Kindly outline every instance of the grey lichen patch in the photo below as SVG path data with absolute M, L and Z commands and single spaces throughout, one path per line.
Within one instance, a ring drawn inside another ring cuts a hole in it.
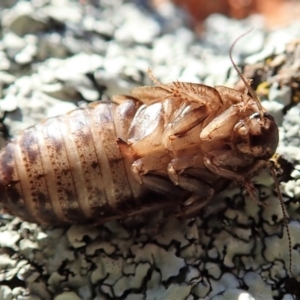
M 28 282 L 28 291 L 30 291 L 30 295 L 33 297 L 37 297 L 39 299 L 48 300 L 52 300 L 53 298 L 53 294 L 50 292 L 53 292 L 53 289 L 48 287 L 50 286 L 45 282 L 41 281 L 40 274 L 39 275 L 34 281 L 29 280 L 25 280 Z
M 128 294 L 124 300 L 144 300 L 145 298 L 146 297 L 142 294 Z
M 222 272 L 218 264 L 214 263 L 207 263 L 205 266 L 205 268 L 210 276 L 215 279 L 219 279 L 221 277 L 222 273 Z
M 195 295 L 200 298 L 206 298 L 211 289 L 211 287 L 210 283 L 206 277 L 200 277 L 199 282 L 193 287 L 192 292 Z
M 249 292 L 256 300 L 273 299 L 273 292 L 271 286 L 264 281 L 263 280 L 259 274 L 254 272 L 247 272 L 244 277 L 244 281 L 245 283 L 249 288 Z
M 38 250 L 40 246 L 39 245 L 37 241 L 33 241 L 28 239 L 23 239 L 22 241 L 21 239 L 19 246 L 20 244 L 21 253 L 25 255 L 25 257 L 29 258 L 30 259 L 34 259 L 34 251 Z
M 88 244 L 86 247 L 85 253 L 89 256 L 96 254 L 96 252 L 103 250 L 107 255 L 109 255 L 113 254 L 116 249 L 111 243 L 99 240 L 97 240 Z
M 161 295 L 165 293 L 166 288 L 162 285 L 161 284 L 161 276 L 160 272 L 154 270 L 151 275 L 149 282 L 147 282 L 147 289 L 146 293 L 147 299 L 155 299 Z
M 155 299 L 162 300 L 166 299 L 175 300 L 183 300 L 187 299 L 187 298 L 190 293 L 192 286 L 188 285 L 181 285 L 171 284 L 168 289 L 158 297 Z
M 14 32 L 20 36 L 27 34 L 38 32 L 40 30 L 46 29 L 46 16 L 38 13 L 30 3 L 26 3 L 25 1 L 21 1 L 14 7 L 16 9 L 8 11 L 2 21 L 4 26 L 9 28 L 10 30 Z
M 66 235 L 63 235 L 59 238 L 55 238 L 57 236 L 56 233 L 54 238 L 52 238 L 51 235 L 45 240 L 43 240 L 39 250 L 36 252 L 32 261 L 38 265 L 44 266 L 42 267 L 45 268 L 46 272 L 51 274 L 57 270 L 62 265 L 64 261 L 71 261 L 75 258 L 74 253 L 70 248 L 70 246 L 67 241 Z
M 249 242 L 236 238 L 226 231 L 222 231 L 215 239 L 213 243 L 218 250 L 219 254 L 219 256 L 223 261 L 225 266 L 230 267 L 234 267 L 234 263 L 233 260 L 235 256 L 250 255 L 251 252 L 254 246 L 254 240 L 249 241 Z
M 9 281 L 16 277 L 22 278 L 24 273 L 26 273 L 30 268 L 30 266 L 26 260 L 22 259 L 18 261 L 13 260 L 8 257 L 6 256 L 8 255 L 2 255 L 0 258 L 1 258 L 0 271 L 0 280 L 3 281 Z
M 259 220 L 259 215 L 261 210 L 260 206 L 255 204 L 252 198 L 246 193 L 241 193 L 239 189 L 232 189 L 229 194 L 225 193 L 220 194 L 224 197 L 218 199 L 223 202 L 225 197 L 229 198 L 230 206 L 224 212 L 224 217 L 230 220 L 234 220 L 236 222 L 240 225 L 245 225 L 249 226 L 253 221 L 257 223 Z
M 188 225 L 188 220 L 179 220 L 173 219 L 168 222 L 164 224 L 164 225 L 155 236 L 154 239 L 158 244 L 167 246 L 171 244 L 172 241 L 177 241 L 181 243 L 181 247 L 187 246 L 189 243 L 188 239 L 184 236 L 187 232 L 190 237 L 188 238 L 195 238 L 197 234 L 197 230 L 195 226 L 194 228 L 194 232 Z
M 279 260 L 285 263 L 285 269 L 287 270 L 289 265 L 290 259 L 289 254 L 286 250 L 286 246 L 288 243 L 287 231 L 283 228 L 283 232 L 277 235 L 273 235 L 269 237 L 265 238 L 265 242 L 266 248 L 264 252 L 264 257 L 265 255 L 267 261 L 272 262 Z M 292 272 L 296 274 L 300 274 L 300 256 L 299 251 L 295 250 L 294 247 L 298 247 L 299 242 L 300 238 L 300 222 L 296 221 L 289 222 L 289 229 L 292 239 L 292 246 L 291 244 L 292 250 Z
M 300 195 L 300 179 L 295 179 L 287 181 L 284 185 L 284 190 L 285 192 L 289 197 L 299 199 Z
M 281 299 L 284 300 L 294 300 L 294 297 L 290 294 L 285 294 L 283 298 Z
M 209 250 L 207 254 L 209 258 L 213 259 L 217 259 L 219 257 L 218 250 L 216 247 L 213 247 L 213 248 Z
M 192 243 L 181 249 L 180 253 L 182 258 L 184 258 L 187 263 L 190 264 L 194 263 L 195 261 L 199 260 L 199 257 L 201 257 L 203 253 L 204 256 L 205 251 L 202 249 L 200 245 L 196 243 Z
M 85 256 L 84 254 L 78 253 L 75 260 L 69 261 L 71 262 L 66 263 L 66 270 L 65 274 L 68 281 L 62 282 L 61 281 L 59 285 L 61 289 L 62 288 L 85 286 L 88 287 L 90 286 L 90 281 L 89 277 L 92 264 L 92 262 L 88 261 Z
M 277 260 L 278 261 L 274 261 L 274 262 L 269 270 L 269 277 L 271 281 L 272 279 L 274 283 L 275 282 L 279 279 L 277 278 L 283 278 L 283 280 L 286 276 L 286 271 L 285 266 L 283 261 Z
M 6 231 L 0 232 L 0 246 L 3 248 L 7 247 L 12 249 L 17 250 L 18 248 L 16 244 L 21 238 L 20 234 L 18 232 L 10 230 L 8 230 Z
M 209 296 L 210 298 L 218 294 L 220 294 L 229 289 L 236 288 L 240 287 L 240 283 L 238 279 L 234 274 L 228 273 L 224 273 L 220 279 L 218 280 L 210 280 L 211 287 L 211 291 L 209 294 Z
M 83 241 L 83 238 L 86 236 L 93 240 L 98 236 L 98 232 L 96 228 L 91 227 L 89 231 L 87 233 L 86 228 L 86 226 L 74 225 L 70 227 L 67 232 L 66 232 L 69 243 L 75 248 L 79 248 L 86 245 L 86 242 Z
M 128 290 L 138 290 L 143 286 L 143 282 L 145 282 L 148 272 L 151 267 L 150 263 L 144 262 L 146 263 L 139 263 L 136 267 L 133 274 L 128 276 L 124 276 L 118 280 L 117 281 L 113 286 L 114 295 L 117 297 L 121 297 Z
M 125 263 L 123 258 L 121 257 L 110 257 L 103 253 L 101 253 L 101 254 L 94 258 L 92 258 L 92 262 L 95 264 L 96 268 L 92 273 L 91 276 L 91 280 L 94 284 L 106 278 L 105 282 L 107 282 L 111 285 L 115 283 L 116 281 L 122 277 L 122 272 L 123 266 Z
M 81 300 L 81 299 L 76 293 L 72 292 L 64 292 L 60 294 L 55 297 L 54 300 Z
M 60 289 L 60 284 L 67 281 L 67 277 L 66 275 L 62 275 L 57 272 L 53 272 L 55 273 L 52 273 L 48 280 L 48 284 L 51 286 L 51 290 L 52 292 L 56 290 Z
M 248 194 L 245 198 L 245 212 L 244 212 L 246 216 L 245 217 L 249 224 L 253 218 L 256 224 L 257 223 L 259 222 L 259 218 L 262 207 L 260 206 L 256 203 L 253 200 Z M 243 212 L 240 213 L 243 215 Z
M 233 227 L 235 228 L 231 228 L 230 233 L 231 231 L 231 234 L 239 239 L 244 241 L 249 242 L 252 240 L 252 232 L 250 228 L 249 228 Z
M 12 291 L 13 300 L 14 299 L 19 299 L 26 298 L 26 293 L 27 295 L 26 289 L 23 287 L 15 287 Z
M 123 226 L 118 222 L 114 221 L 112 222 L 108 222 L 104 224 L 103 225 L 103 226 L 107 232 L 107 234 L 118 242 L 120 240 L 125 240 L 131 238 L 135 231 L 129 230 L 124 226 Z M 133 226 L 134 228 L 134 225 Z
M 279 200 L 278 197 L 272 196 L 271 196 L 265 201 L 264 202 L 268 209 L 264 209 L 262 214 L 262 218 L 271 225 L 274 225 L 279 223 L 283 221 L 283 212 L 280 205 L 278 205 Z
M 241 289 L 230 288 L 220 295 L 217 295 L 210 299 L 215 300 L 257 300 L 251 294 Z
M 3 285 L 1 285 L 0 288 L 0 298 L 3 299 L 11 300 L 12 298 L 12 292 L 9 286 Z
M 244 266 L 244 270 L 253 270 L 257 271 L 260 270 L 261 266 L 263 266 L 266 262 L 266 261 L 263 255 L 263 251 L 265 247 L 265 246 L 262 240 L 261 240 L 258 236 L 254 238 L 255 247 L 252 252 L 252 255 L 244 256 L 241 257 L 241 260 Z
M 176 248 L 171 248 L 167 251 L 160 247 L 154 244 L 149 243 L 145 247 L 133 246 L 132 248 L 132 252 L 135 255 L 134 260 L 136 262 L 149 262 L 155 266 L 155 268 L 159 269 L 161 273 L 162 277 L 162 281 L 167 281 L 170 277 L 177 276 L 182 268 L 186 266 L 184 259 L 180 258 L 181 257 L 176 256 Z

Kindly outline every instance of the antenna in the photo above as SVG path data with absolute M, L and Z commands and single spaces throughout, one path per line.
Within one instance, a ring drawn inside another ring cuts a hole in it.
M 293 276 L 292 267 L 292 248 L 291 237 L 288 224 L 287 217 L 286 209 L 285 208 L 283 199 L 279 186 L 279 182 L 277 177 L 275 171 L 274 167 L 271 162 L 268 165 L 269 169 L 274 181 L 275 185 L 275 189 L 278 196 L 283 214 L 284 221 L 284 225 L 287 231 L 288 242 L 289 246 L 289 257 L 290 255 L 289 264 L 289 271 L 291 276 Z
M 233 66 L 243 82 L 250 93 L 252 97 L 255 101 L 259 109 L 261 118 L 263 117 L 263 108 L 260 102 L 260 101 L 252 88 L 248 83 L 239 69 L 235 63 L 232 57 L 233 48 L 240 39 L 250 33 L 253 29 L 253 26 L 252 28 L 238 37 L 233 43 L 230 48 L 229 52 L 229 56 Z
M 288 242 L 289 246 L 289 257 L 290 255 L 289 264 L 289 271 L 291 276 L 293 276 L 292 267 L 292 246 L 291 237 L 290 233 L 287 219 L 287 215 L 282 195 L 280 191 L 278 178 L 277 177 L 275 171 L 275 169 L 271 162 L 269 162 L 268 167 L 273 178 L 275 185 L 275 189 L 279 199 L 284 219 L 284 225 L 287 231 Z M 233 66 L 248 90 L 252 97 L 255 101 L 257 104 L 260 114 L 261 120 L 263 117 L 263 108 L 259 100 L 251 86 L 250 86 L 237 66 L 234 61 L 232 57 L 233 48 L 240 39 L 251 32 L 253 30 L 253 26 L 252 28 L 238 37 L 233 43 L 230 48 L 229 52 L 229 56 Z M 250 185 L 246 183 L 244 186 L 252 198 L 254 197 L 253 189 L 252 185 Z

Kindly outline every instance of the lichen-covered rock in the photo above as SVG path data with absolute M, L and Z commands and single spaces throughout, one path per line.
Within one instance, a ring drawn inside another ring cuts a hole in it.
M 268 110 L 277 116 L 280 127 L 280 143 L 278 151 L 284 158 L 280 163 L 283 172 L 279 176 L 287 213 L 292 251 L 292 274 L 290 274 L 289 242 L 279 199 L 273 188 L 273 180 L 266 169 L 252 180 L 257 184 L 258 197 L 266 206 L 258 205 L 240 188 L 228 189 L 218 195 L 193 219 L 171 219 L 159 227 L 155 227 L 163 217 L 161 213 L 132 222 L 109 222 L 98 227 L 72 226 L 65 228 L 50 228 L 27 223 L 6 214 L 0 215 L 0 299 L 62 300 L 75 299 L 94 300 L 125 299 L 129 300 L 180 299 L 190 300 L 195 299 L 280 299 L 289 300 L 298 295 L 297 280 L 300 275 L 300 210 L 299 206 L 300 184 L 300 134 L 299 77 L 299 23 L 267 34 L 262 28 L 249 35 L 247 40 L 238 44 L 234 52 L 235 61 L 239 63 L 239 57 L 247 57 L 245 62 L 252 63 L 243 69 L 246 78 L 253 78 L 253 84 Z M 179 80 L 234 86 L 244 90 L 244 85 L 236 84 L 238 77 L 228 57 L 228 50 L 234 40 L 257 21 L 251 18 L 242 22 L 215 15 L 206 20 L 206 29 L 201 40 L 185 25 L 180 12 L 171 4 L 163 11 L 150 9 L 140 0 L 138 5 L 127 1 L 98 1 L 96 6 L 92 1 L 44 1 L 2 1 L 0 5 L 1 34 L 0 43 L 0 104 L 1 116 L 6 112 L 5 123 L 11 136 L 46 117 L 58 115 L 98 99 L 108 100 L 111 95 L 126 93 L 135 86 L 151 84 L 146 74 L 148 67 L 163 82 Z

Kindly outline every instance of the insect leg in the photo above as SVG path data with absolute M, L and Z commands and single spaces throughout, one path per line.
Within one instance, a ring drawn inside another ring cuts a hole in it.
M 162 137 L 162 143 L 164 148 L 174 153 L 181 150 L 191 146 L 191 145 L 196 143 L 199 139 L 200 129 L 198 125 L 202 123 L 204 119 L 208 116 L 208 112 L 205 106 L 200 106 L 184 114 L 184 116 L 177 118 L 168 124 L 168 126 L 164 129 Z
M 190 217 L 194 217 L 199 211 L 202 207 L 206 206 L 209 201 L 210 201 L 212 197 L 208 197 L 204 198 L 198 195 L 194 194 L 193 194 L 184 202 L 184 206 L 182 210 L 177 216 L 178 217 L 185 217 L 183 218 Z
M 137 181 L 151 189 L 168 196 L 178 196 L 179 187 L 184 190 L 192 192 L 203 197 L 212 197 L 214 191 L 208 184 L 197 178 L 186 174 L 181 174 L 186 168 L 193 167 L 197 167 L 197 163 L 199 164 L 201 160 L 200 156 L 198 157 L 187 157 L 178 159 L 174 159 L 169 163 L 169 155 L 164 155 L 162 156 L 158 156 L 146 157 L 136 160 L 132 165 L 133 174 Z M 165 170 L 168 170 L 169 179 L 166 177 Z
M 208 125 L 204 127 L 200 135 L 200 139 L 203 141 L 209 141 L 214 140 L 214 141 L 225 138 L 229 137 L 232 133 L 232 130 L 235 125 L 238 121 L 240 117 L 239 114 L 241 107 L 244 104 L 242 103 L 230 107 L 211 121 Z
M 178 186 L 184 189 L 192 192 L 202 197 L 206 197 L 210 198 L 212 197 L 214 193 L 214 189 L 208 185 L 208 184 L 197 178 L 186 175 L 178 175 Z
M 164 136 L 169 136 L 173 135 L 180 136 L 186 133 L 201 123 L 202 123 L 203 119 L 206 118 L 207 114 L 207 110 L 205 106 L 200 106 L 186 113 L 185 113 L 183 117 L 179 117 L 169 124 L 169 125 L 164 131 Z
M 229 106 L 243 102 L 245 106 L 246 104 L 247 106 L 247 101 L 249 101 L 248 90 L 248 88 L 246 88 L 243 94 L 236 90 L 228 87 L 222 86 L 215 86 L 215 89 L 219 92 L 222 97 L 222 99 L 224 102 L 224 104 Z M 251 82 L 252 81 L 249 81 L 249 85 Z
M 259 162 L 256 162 L 249 172 L 246 172 L 246 175 L 244 176 L 232 170 L 220 165 L 215 162 L 213 158 L 208 155 L 204 156 L 204 163 L 207 168 L 214 173 L 218 175 L 229 179 L 233 181 L 241 183 L 241 185 L 245 188 L 252 199 L 252 200 L 260 205 L 262 205 L 262 204 L 258 199 L 256 194 L 256 190 L 253 184 L 249 179 L 250 177 L 247 175 L 252 174 L 253 177 L 253 172 L 254 168 L 260 166 Z
M 143 183 L 147 188 L 165 196 L 168 198 L 172 198 L 179 201 L 179 200 L 183 198 L 186 193 L 184 190 L 174 185 L 168 178 L 155 174 L 148 174 L 143 176 Z
M 202 198 L 201 196 L 194 194 L 192 194 L 189 198 L 180 205 L 180 209 L 179 210 L 175 210 L 170 213 L 167 215 L 161 220 L 159 222 L 153 229 L 153 234 L 157 234 L 159 229 L 163 225 L 168 221 L 173 218 L 189 218 L 196 217 L 201 208 L 207 205 L 207 203 L 212 199 L 210 198 Z
M 247 170 L 246 175 L 247 178 L 251 178 L 257 174 L 258 174 L 259 171 L 266 167 L 267 163 L 265 160 L 259 160 L 257 161 L 252 165 L 250 169 Z
M 132 167 L 132 172 L 136 180 L 141 184 L 150 189 L 168 197 L 177 197 L 181 194 L 184 192 L 178 187 L 174 186 L 174 184 L 169 180 L 165 171 L 167 167 L 168 163 L 170 159 L 167 154 L 162 156 L 144 157 L 133 162 Z
M 205 155 L 204 158 L 204 163 L 207 168 L 214 173 L 222 177 L 235 181 L 240 182 L 244 182 L 245 178 L 245 177 L 232 170 L 220 165 L 222 163 L 216 163 L 213 156 L 209 155 Z
M 204 167 L 203 164 L 203 159 L 201 155 L 197 155 L 195 156 L 189 155 L 191 156 L 186 156 L 172 159 L 167 168 L 168 174 L 169 177 L 172 182 L 177 185 L 179 180 L 178 181 L 178 176 L 184 172 L 187 168 L 197 168 Z
M 154 172 L 157 174 L 164 174 L 170 159 L 168 155 L 164 154 L 165 155 L 155 156 L 148 156 L 138 159 L 133 162 L 131 167 L 133 174 L 135 178 L 139 183 L 143 183 L 143 176 L 150 172 Z

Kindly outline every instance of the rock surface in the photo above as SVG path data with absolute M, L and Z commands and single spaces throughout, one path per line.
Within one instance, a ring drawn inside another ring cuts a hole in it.
M 270 111 L 275 115 L 281 129 L 280 145 L 277 152 L 283 156 L 281 187 L 287 211 L 292 251 L 292 277 L 289 273 L 289 246 L 282 209 L 267 171 L 255 179 L 260 197 L 267 207 L 259 206 L 240 188 L 223 191 L 195 219 L 167 221 L 154 235 L 149 227 L 129 228 L 114 221 L 95 228 L 88 228 L 78 225 L 67 228 L 50 228 L 28 223 L 4 214 L 0 217 L 0 299 L 17 299 L 48 300 L 83 299 L 89 300 L 112 299 L 215 299 L 296 299 L 300 289 L 292 282 L 300 276 L 300 216 L 299 207 L 300 185 L 300 131 L 299 80 L 300 22 L 274 32 L 265 32 L 261 25 L 234 49 L 234 59 L 239 64 L 247 61 L 248 66 L 243 69 L 245 75 L 253 80 L 253 85 Z M 66 1 L 19 1 L 0 8 L 1 31 L 0 50 L 0 112 L 7 112 L 4 123 L 9 129 L 9 134 L 14 135 L 44 118 L 64 113 L 78 107 L 79 103 L 108 98 L 112 95 L 127 92 L 135 86 L 151 84 L 146 72 L 149 66 L 157 78 L 164 82 L 179 80 L 234 86 L 239 79 L 229 62 L 228 49 L 236 38 L 258 22 L 256 17 L 238 21 L 217 15 L 210 16 L 206 23 L 206 33 L 200 38 L 186 27 L 179 11 L 172 6 L 164 11 L 154 11 L 142 1 L 133 2 L 123 1 L 100 1 L 95 5 Z

